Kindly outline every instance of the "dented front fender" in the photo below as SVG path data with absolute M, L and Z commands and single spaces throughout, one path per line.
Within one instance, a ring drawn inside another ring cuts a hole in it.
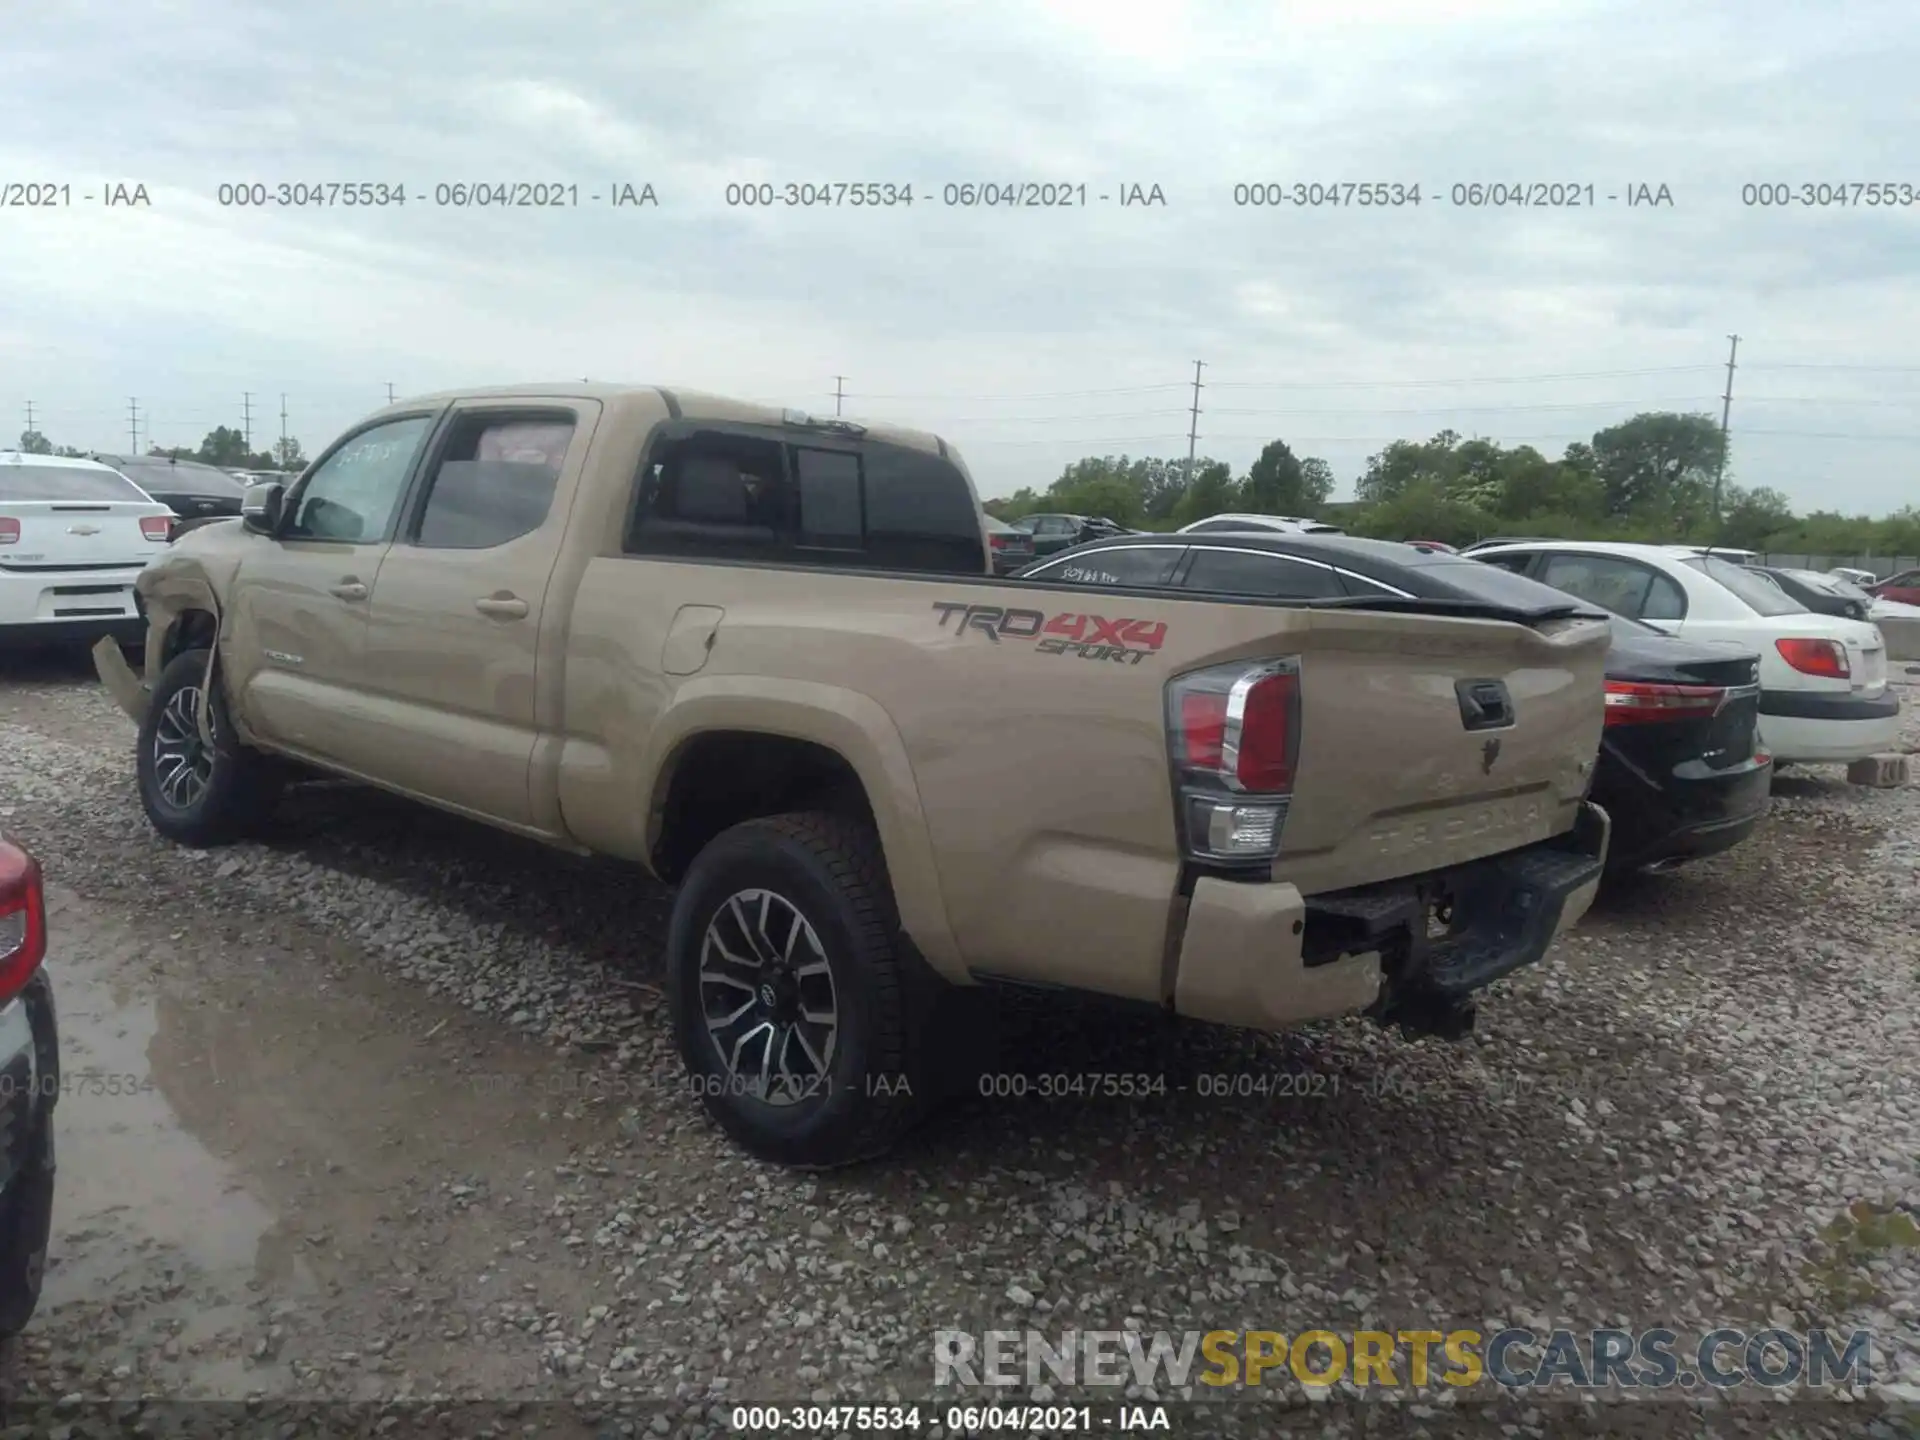
M 112 638 L 102 638 L 92 649 L 96 670 L 103 685 L 122 710 L 137 723 L 144 719 L 149 692 L 147 684 L 129 666 L 118 644 Z
M 152 686 L 163 668 L 168 639 L 179 616 L 192 610 L 213 614 L 218 631 L 222 611 L 212 571 L 230 579 L 234 562 L 215 544 L 189 536 L 146 567 L 135 581 L 148 623 L 142 673 L 136 674 L 114 642 L 105 639 L 92 649 L 97 674 L 117 705 L 137 722 L 144 718 Z

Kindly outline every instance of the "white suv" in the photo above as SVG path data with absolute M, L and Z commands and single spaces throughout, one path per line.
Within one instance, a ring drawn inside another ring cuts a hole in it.
M 1761 656 L 1760 734 L 1764 745 L 1778 761 L 1843 763 L 1893 749 L 1900 729 L 1900 698 L 1888 687 L 1886 647 L 1879 628 L 1872 623 L 1810 612 L 1764 575 L 1699 547 L 1572 541 L 1539 541 L 1475 547 L 1472 558 L 1517 572 L 1661 630 L 1688 639 L 1734 643 Z

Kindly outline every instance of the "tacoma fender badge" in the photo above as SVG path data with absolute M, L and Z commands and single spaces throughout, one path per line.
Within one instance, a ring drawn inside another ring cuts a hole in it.
M 272 662 L 294 666 L 300 666 L 303 662 L 303 656 L 271 650 L 264 650 L 264 656 Z

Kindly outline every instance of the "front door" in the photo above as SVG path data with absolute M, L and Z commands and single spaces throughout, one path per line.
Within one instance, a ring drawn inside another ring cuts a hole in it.
M 437 416 L 429 412 L 381 421 L 348 436 L 311 469 L 287 499 L 283 521 L 274 536 L 252 536 L 228 595 L 227 640 L 221 647 L 230 695 L 236 697 L 248 726 L 273 743 L 344 768 L 359 770 L 366 755 L 362 665 L 368 605 L 411 471 Z
M 371 598 L 363 671 L 377 738 L 367 775 L 396 787 L 499 823 L 545 831 L 554 822 L 531 792 L 530 771 L 543 711 L 539 696 L 562 678 L 541 673 L 542 652 L 561 653 L 558 631 L 542 646 L 545 601 L 572 505 L 573 491 L 600 407 L 595 401 L 539 399 L 520 403 L 491 397 L 457 404 L 429 454 Z

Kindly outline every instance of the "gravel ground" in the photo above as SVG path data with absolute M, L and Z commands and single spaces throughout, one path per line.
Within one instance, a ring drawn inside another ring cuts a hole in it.
M 1159 1022 L 1085 1001 L 1006 1001 L 998 1014 L 1004 1067 L 1029 1078 L 1084 1071 L 1165 1074 L 1168 1094 L 1143 1101 L 970 1099 L 950 1106 L 888 1162 L 822 1177 L 795 1176 L 742 1158 L 683 1092 L 657 987 L 667 893 L 630 870 L 575 859 L 345 786 L 296 791 L 265 842 L 197 855 L 153 837 L 131 789 L 131 727 L 78 665 L 12 661 L 0 676 L 0 824 L 38 851 L 54 889 L 55 960 L 69 1068 L 148 1077 L 137 1091 L 63 1096 L 59 1228 L 42 1313 L 5 1362 L 15 1403 L 61 1396 L 649 1401 L 639 1433 L 724 1432 L 732 1403 L 925 1398 L 934 1330 L 1479 1328 L 1873 1328 L 1880 1395 L 1802 1403 L 1561 1405 L 1495 1414 L 1448 1391 L 1356 1413 L 1297 1389 L 1176 1419 L 1193 1433 L 1324 1433 L 1388 1410 L 1414 1433 L 1465 1433 L 1467 1412 L 1505 1434 L 1555 1434 L 1636 1414 L 1771 1434 L 1902 1434 L 1884 1407 L 1920 1381 L 1920 1251 L 1894 1244 L 1920 1197 L 1920 787 L 1863 791 L 1822 767 L 1781 776 L 1768 827 L 1736 851 L 1612 895 L 1541 965 L 1497 987 L 1466 1043 L 1408 1042 L 1359 1021 L 1276 1039 Z M 1199 1076 L 1261 1076 L 1272 1094 L 1203 1098 Z M 1906 749 L 1920 748 L 1911 688 Z

